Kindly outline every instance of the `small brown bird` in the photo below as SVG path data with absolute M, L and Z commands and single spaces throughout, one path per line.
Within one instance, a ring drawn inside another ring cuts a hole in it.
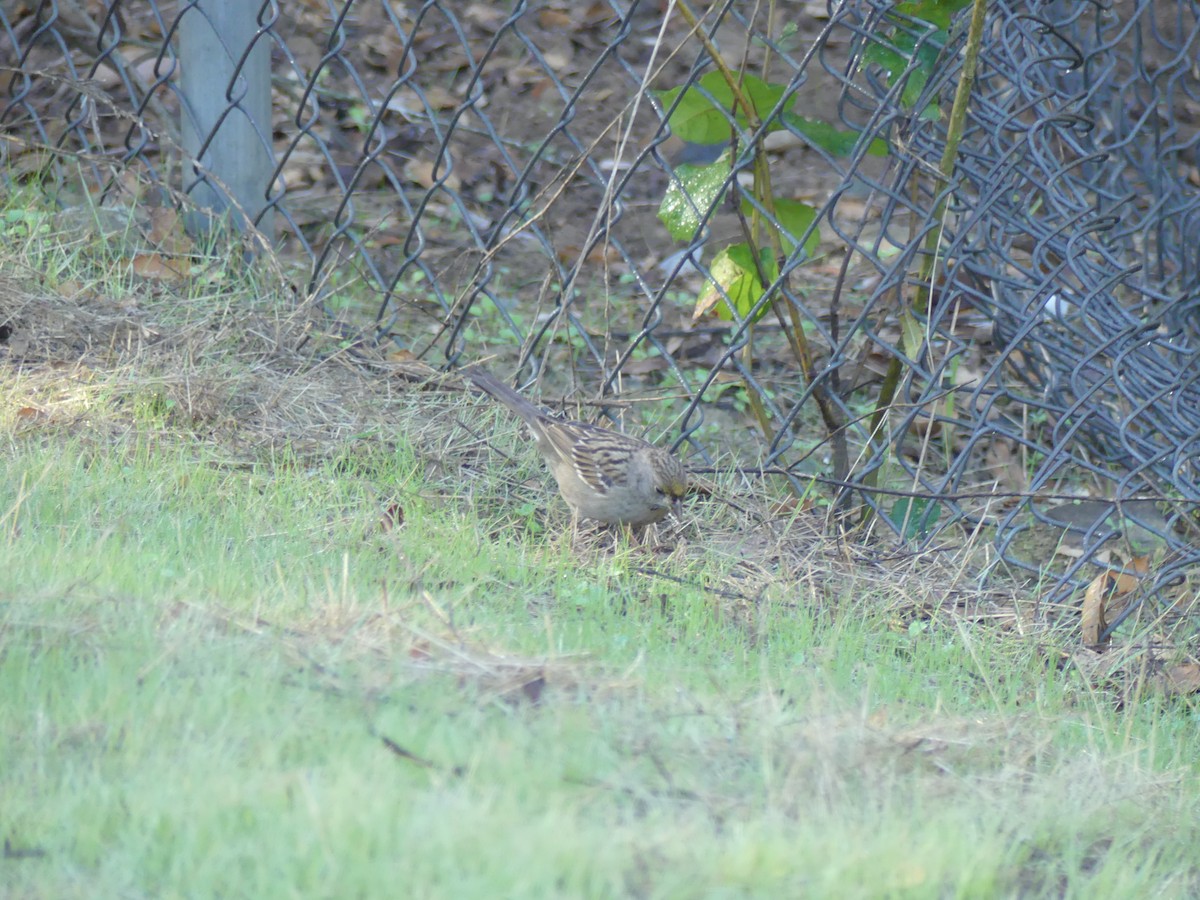
M 681 502 L 689 487 L 686 468 L 674 455 L 643 440 L 595 425 L 557 419 L 542 411 L 485 369 L 470 366 L 464 373 L 470 381 L 521 417 L 527 424 L 560 489 L 562 495 L 577 516 L 611 524 L 641 526 L 660 521 L 670 512 L 679 513 Z

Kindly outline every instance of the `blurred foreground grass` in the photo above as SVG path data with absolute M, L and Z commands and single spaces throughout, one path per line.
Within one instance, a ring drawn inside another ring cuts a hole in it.
M 10 437 L 3 468 L 5 565 L 0 575 L 0 776 L 5 846 L 0 879 L 8 896 L 866 896 L 1188 896 L 1200 882 L 1193 708 L 1149 699 L 1121 711 L 1051 664 L 1035 642 L 945 620 L 905 631 L 888 622 L 888 597 L 822 597 L 799 585 L 785 603 L 765 600 L 755 629 L 737 627 L 704 592 L 644 575 L 646 549 L 622 547 L 580 555 L 566 539 L 495 539 L 496 523 L 473 520 L 471 508 L 423 502 L 419 482 L 391 486 L 404 497 L 404 524 L 379 528 L 378 481 L 333 463 L 325 467 L 230 467 L 203 445 L 132 440 L 98 450 L 70 437 L 56 443 Z M 416 471 L 400 449 L 391 470 Z
M 1014 613 L 1019 598 L 972 597 L 969 578 L 950 584 L 930 560 L 895 569 L 822 538 L 696 500 L 681 533 L 644 545 L 566 534 L 566 512 L 512 419 L 466 396 L 428 391 L 380 359 L 360 366 L 286 302 L 274 307 L 270 285 L 244 283 L 221 252 L 176 283 L 138 281 L 121 235 L 58 235 L 48 210 L 11 194 L 6 229 L 0 319 L 16 325 L 0 352 L 0 837 L 0 895 L 16 897 L 695 897 L 1196 896 L 1200 891 L 1196 704 L 1099 682 L 1073 664 L 1078 635 Z M 771 498 L 746 496 L 744 480 L 713 478 L 745 508 L 768 508 Z

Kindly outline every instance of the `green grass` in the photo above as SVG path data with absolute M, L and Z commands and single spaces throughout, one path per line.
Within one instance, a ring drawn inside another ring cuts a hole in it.
M 337 341 L 311 334 L 290 308 L 273 309 L 267 287 L 245 293 L 220 252 L 202 277 L 148 288 L 128 273 L 131 236 L 99 237 L 92 228 L 65 240 L 28 197 L 0 217 L 16 271 L 41 274 L 46 295 L 5 290 L 27 349 L 0 359 L 0 827 L 0 897 L 122 897 L 1189 897 L 1200 893 L 1197 709 L 1191 698 L 1144 695 L 1086 677 L 1070 660 L 1076 636 L 958 615 L 962 584 L 934 585 L 849 558 L 840 548 L 799 563 L 809 536 L 778 543 L 749 520 L 731 527 L 719 504 L 698 499 L 678 552 L 570 541 L 564 507 L 507 413 L 336 366 Z M 304 344 L 316 362 L 280 349 Z
M 477 520 L 470 504 L 432 494 L 410 453 L 362 450 L 366 464 L 228 466 L 221 454 L 196 443 L 129 439 L 104 449 L 64 436 L 51 441 L 12 437 L 3 463 L 5 564 L 0 574 L 0 783 L 6 851 L 0 881 L 9 896 L 412 896 L 416 897 L 685 896 L 1189 896 L 1200 884 L 1194 709 L 1148 700 L 1117 712 L 1031 642 L 939 617 L 918 630 L 895 627 L 885 597 L 822 597 L 806 586 L 775 585 L 750 628 L 736 624 L 713 595 L 634 571 L 655 561 L 635 547 L 577 557 L 563 539 L 502 537 L 501 522 Z M 514 659 L 547 672 L 539 700 L 504 687 L 503 666 Z M 378 528 L 382 496 L 399 498 L 406 521 L 391 531 Z M 725 572 L 687 571 L 689 580 L 721 582 Z

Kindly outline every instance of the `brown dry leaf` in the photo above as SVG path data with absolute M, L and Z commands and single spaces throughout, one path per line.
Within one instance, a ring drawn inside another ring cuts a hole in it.
M 1029 486 L 1026 467 L 1022 463 L 1016 440 L 1003 438 L 994 438 L 988 446 L 983 459 L 983 468 L 994 478 L 998 490 L 1003 493 L 1019 494 L 1027 491 Z
M 458 108 L 462 101 L 458 95 L 451 91 L 434 84 L 425 90 L 425 99 L 432 108 L 439 110 L 452 110 Z
M 504 84 L 509 87 L 518 90 L 530 89 L 534 92 L 543 92 L 549 87 L 554 86 L 555 82 L 551 79 L 539 68 L 514 62 L 511 68 L 498 67 L 503 73 Z
M 182 256 L 191 255 L 194 251 L 194 245 L 186 233 L 177 210 L 171 207 L 158 207 L 150 210 L 151 225 L 147 238 L 152 244 L 164 253 L 174 256 Z
M 422 114 L 423 106 L 420 95 L 410 87 L 402 86 L 389 95 L 385 107 L 389 112 L 396 113 L 409 120 L 417 118 Z M 448 93 L 445 89 L 439 88 L 442 93 Z
M 54 162 L 54 155 L 48 152 L 44 152 L 39 148 L 10 156 L 6 168 L 7 178 L 15 182 L 22 180 L 25 176 L 43 172 Z
M 715 318 L 716 314 L 714 310 L 722 298 L 719 291 L 707 284 L 697 300 L 692 316 L 692 323 L 698 322 L 707 316 Z
M 27 406 L 17 410 L 16 417 L 26 423 L 31 423 L 37 420 L 50 418 L 45 411 L 35 407 Z
M 576 21 L 574 17 L 565 10 L 553 9 L 542 9 L 537 16 L 538 24 L 544 29 L 556 31 L 561 30 L 571 30 Z
M 391 503 L 383 511 L 380 522 L 380 528 L 382 532 L 387 533 L 393 531 L 396 527 L 404 525 L 405 520 L 405 515 L 403 506 L 398 503 Z
M 116 180 L 127 200 L 134 205 L 140 204 L 151 189 L 149 179 L 145 178 L 140 168 L 130 167 L 118 173 Z M 106 187 L 100 182 L 96 182 L 92 187 L 98 192 Z
M 1111 638 L 1101 640 L 1109 621 L 1120 615 L 1127 607 L 1138 584 L 1138 577 L 1126 573 L 1109 571 L 1097 576 L 1087 588 L 1081 613 L 1081 628 L 1083 644 L 1090 647 L 1097 647 L 1107 643 Z
M 1164 671 L 1161 675 L 1161 685 L 1164 691 L 1169 694 L 1183 695 L 1195 693 L 1200 690 L 1200 664 L 1194 663 L 1187 663 L 1174 666 Z
M 719 497 L 720 493 L 715 483 L 695 473 L 690 473 L 689 480 L 688 493 L 700 496 L 713 497 Z
M 567 72 L 571 66 L 574 55 L 569 44 L 543 51 L 543 58 L 551 71 L 561 74 Z
M 1081 614 L 1081 631 L 1082 641 L 1085 646 L 1094 647 L 1101 645 L 1101 636 L 1107 626 L 1104 617 L 1104 594 L 1107 588 L 1109 574 L 1105 573 L 1097 577 L 1089 586 L 1086 592 Z
M 557 83 L 553 78 L 546 77 L 537 80 L 530 83 L 529 93 L 531 98 L 535 101 L 540 101 L 543 95 L 549 92 L 552 93 Z
M 641 376 L 654 372 L 666 370 L 668 366 L 667 358 L 658 355 L 632 360 L 623 366 L 622 370 L 625 374 Z
M 190 262 L 185 258 L 168 258 L 158 253 L 139 253 L 132 258 L 131 263 L 134 273 L 143 278 L 161 281 L 180 281 L 190 275 Z
M 468 6 L 463 12 L 463 17 L 488 32 L 495 32 L 503 23 L 507 15 L 503 8 L 496 4 L 484 3 L 476 3 Z
M 402 349 L 397 349 L 386 354 L 385 359 L 390 365 L 389 374 L 412 382 L 423 382 L 432 380 L 438 377 L 438 371 L 426 363 L 418 359 L 409 351 Z
M 620 252 L 611 244 L 604 241 L 593 246 L 586 255 L 585 261 L 594 265 L 605 264 L 611 264 L 621 261 Z M 570 265 L 578 258 L 581 248 L 577 245 L 561 245 L 557 254 L 560 261 L 566 264 Z
M 156 73 L 157 59 L 155 54 L 149 54 L 138 60 L 143 52 L 134 44 L 121 44 L 120 51 L 127 63 L 136 63 L 129 66 L 145 85 L 150 85 L 157 81 L 160 75 Z M 124 75 L 114 67 L 105 63 L 102 63 L 96 67 L 91 76 L 105 91 L 112 91 L 122 85 Z M 164 77 L 170 71 L 172 80 L 178 80 L 181 76 L 182 68 L 179 60 L 174 60 L 173 64 L 164 62 L 159 70 Z
M 177 211 L 171 207 L 155 207 L 150 210 L 150 228 L 146 236 L 148 240 L 158 246 L 162 246 L 176 229 L 179 223 L 179 217 Z
M 436 182 L 434 175 L 434 163 L 426 160 L 412 160 L 406 165 L 405 172 L 410 180 L 427 190 L 431 189 Z M 446 167 L 444 163 L 438 167 L 437 174 L 439 178 L 445 178 L 444 184 L 449 190 L 457 192 L 461 189 L 461 181 L 455 172 L 446 173 Z
M 774 518 L 787 518 L 799 512 L 811 512 L 815 505 L 813 500 L 806 495 L 803 499 L 792 496 L 785 497 L 772 504 L 770 508 L 770 515 Z
M 72 279 L 60 281 L 57 287 L 57 291 L 60 296 L 68 300 L 78 298 L 84 293 L 85 289 L 83 282 Z

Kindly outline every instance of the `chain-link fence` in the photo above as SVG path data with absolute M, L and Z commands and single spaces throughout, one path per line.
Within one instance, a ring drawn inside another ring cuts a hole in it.
M 6 178 L 86 179 L 104 203 L 121 203 L 119 172 L 135 168 L 172 203 L 186 193 L 210 205 L 229 195 L 283 257 L 304 265 L 308 292 L 335 319 L 441 366 L 484 357 L 553 395 L 575 387 L 653 398 L 676 416 L 695 460 L 727 454 L 786 475 L 798 490 L 862 502 L 907 540 L 941 542 L 951 526 L 986 530 L 1009 565 L 1051 578 L 1046 596 L 1059 597 L 1115 568 L 1134 572 L 1161 612 L 1190 605 L 1200 493 L 1200 387 L 1197 382 L 1200 212 L 1196 135 L 1200 20 L 1195 2 L 987 2 L 976 59 L 968 3 L 794 2 L 690 6 L 656 2 L 510 4 L 266 3 L 223 54 L 219 78 L 178 50 L 189 16 L 212 16 L 205 3 L 28 1 L 0 9 L 0 59 L 8 60 L 0 116 Z M 253 123 L 250 146 L 269 149 L 269 177 L 246 195 L 208 162 L 232 120 Z M 270 62 L 270 121 L 251 99 L 253 61 Z M 971 88 L 961 129 L 951 113 L 963 80 Z M 194 95 L 207 82 L 219 92 L 215 114 Z

